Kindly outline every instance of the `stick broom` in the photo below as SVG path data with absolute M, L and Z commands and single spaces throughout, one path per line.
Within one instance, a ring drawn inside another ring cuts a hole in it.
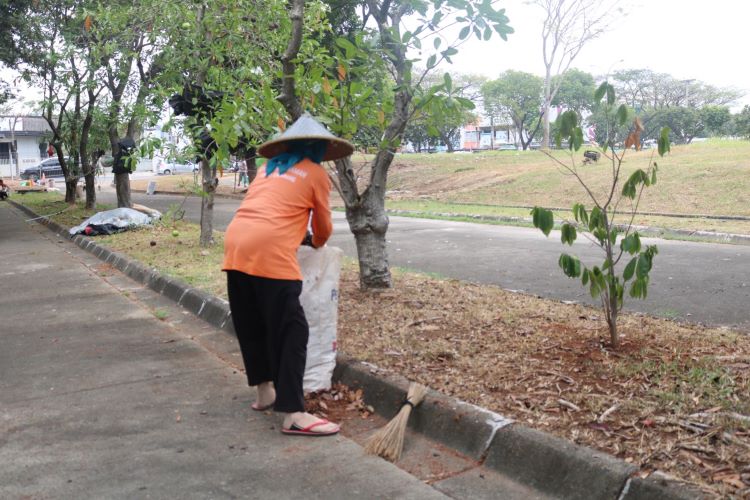
M 428 388 L 418 383 L 412 382 L 409 387 L 407 396 L 398 413 L 391 421 L 373 435 L 367 442 L 365 447 L 365 451 L 371 454 L 375 454 L 392 462 L 396 462 L 400 458 L 403 447 L 405 431 L 410 413 L 417 406 L 423 401 Z

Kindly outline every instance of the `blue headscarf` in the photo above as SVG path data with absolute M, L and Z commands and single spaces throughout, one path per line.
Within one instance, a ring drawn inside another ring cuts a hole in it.
M 287 170 L 305 158 L 307 158 L 316 163 L 320 163 L 327 149 L 328 142 L 324 140 L 296 140 L 294 141 L 289 141 L 287 151 L 276 156 L 268 160 L 266 167 L 266 176 L 271 175 L 278 167 L 279 175 L 283 175 Z

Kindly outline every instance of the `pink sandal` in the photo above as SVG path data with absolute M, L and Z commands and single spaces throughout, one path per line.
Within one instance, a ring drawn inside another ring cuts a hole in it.
M 337 424 L 335 430 L 323 432 L 317 432 L 313 430 L 314 428 L 331 423 L 327 419 L 322 419 L 304 428 L 302 428 L 295 423 L 292 424 L 290 428 L 282 428 L 281 432 L 284 434 L 293 435 L 318 436 L 328 436 L 336 434 L 340 431 L 340 427 Z

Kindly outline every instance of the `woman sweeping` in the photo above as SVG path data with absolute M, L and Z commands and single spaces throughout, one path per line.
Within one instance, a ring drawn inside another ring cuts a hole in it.
M 234 326 L 240 345 L 249 385 L 257 388 L 257 398 L 252 408 L 258 411 L 270 409 L 284 414 L 282 432 L 286 434 L 321 436 L 336 434 L 340 429 L 336 424 L 304 412 L 303 378 L 307 354 L 308 326 L 299 298 L 302 288 L 302 277 L 296 255 L 302 240 L 316 248 L 325 244 L 332 231 L 331 215 L 329 205 L 330 181 L 320 162 L 349 156 L 354 150 L 351 144 L 334 136 L 308 114 L 304 114 L 282 134 L 260 146 L 257 153 L 269 159 L 265 168 L 250 185 L 247 194 L 225 234 L 225 255 L 222 269 L 227 272 L 229 302 Z M 311 219 L 312 238 L 305 237 Z

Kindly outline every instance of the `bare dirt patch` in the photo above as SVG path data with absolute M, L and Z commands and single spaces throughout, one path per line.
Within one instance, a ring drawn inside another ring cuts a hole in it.
M 615 351 L 608 347 L 606 330 L 598 310 L 456 281 L 441 281 L 413 274 L 399 274 L 394 289 L 376 293 L 360 291 L 356 272 L 347 269 L 342 278 L 339 336 L 341 349 L 351 355 L 426 384 L 435 389 L 511 417 L 521 423 L 609 453 L 638 466 L 644 476 L 657 469 L 694 484 L 715 496 L 750 495 L 750 337 L 729 330 L 709 329 L 631 314 L 622 317 L 623 346 Z

